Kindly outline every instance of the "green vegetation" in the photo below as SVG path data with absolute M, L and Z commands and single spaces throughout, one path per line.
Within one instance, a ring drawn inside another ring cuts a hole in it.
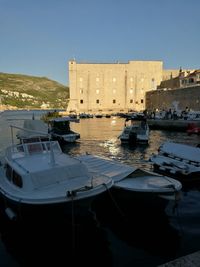
M 51 119 L 61 117 L 61 116 L 58 111 L 50 111 L 52 112 L 45 113 L 45 114 L 41 116 L 41 118 L 44 122 L 48 123 Z
M 25 75 L 15 74 L 0 73 L 0 95 L 1 105 L 5 105 L 20 108 L 34 109 L 39 108 L 62 109 L 66 109 L 68 104 L 69 94 L 69 88 L 55 81 L 49 79 L 45 77 L 38 77 Z

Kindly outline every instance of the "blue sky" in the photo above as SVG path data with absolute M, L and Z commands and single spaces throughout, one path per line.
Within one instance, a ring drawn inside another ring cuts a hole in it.
M 166 69 L 188 68 L 200 69 L 200 0 L 194 0 L 112 0 L 0 0 L 0 72 L 25 74 L 49 78 L 68 86 L 68 60 L 75 58 L 77 62 L 88 62 L 95 63 L 102 62 L 113 63 L 117 61 L 124 62 L 131 60 L 162 60 Z

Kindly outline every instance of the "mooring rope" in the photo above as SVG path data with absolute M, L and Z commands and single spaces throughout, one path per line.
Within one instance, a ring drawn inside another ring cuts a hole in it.
M 107 186 L 106 184 L 103 184 L 106 188 L 112 201 L 119 212 L 122 217 L 125 217 L 125 215 L 117 203 L 112 194 L 110 191 L 110 190 Z
M 76 244 L 75 239 L 75 223 L 74 208 L 74 197 L 73 199 L 74 195 L 72 193 L 71 196 L 71 201 L 72 199 L 71 204 L 71 213 L 72 217 L 71 215 L 72 225 L 72 249 L 75 249 L 75 242 Z

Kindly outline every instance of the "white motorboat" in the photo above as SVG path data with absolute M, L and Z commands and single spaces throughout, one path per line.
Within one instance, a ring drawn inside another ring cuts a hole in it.
M 0 194 L 5 212 L 10 219 L 22 219 L 31 217 L 46 218 L 57 218 L 64 215 L 75 216 L 83 215 L 88 212 L 91 204 L 95 197 L 103 193 L 114 184 L 111 177 L 91 171 L 79 159 L 71 157 L 62 152 L 58 142 L 56 141 L 41 141 L 43 142 L 25 143 L 10 146 L 6 149 L 4 158 L 1 160 L 0 171 Z
M 146 121 L 144 120 L 140 121 L 130 120 L 130 119 L 126 119 L 125 125 L 123 130 L 121 134 L 120 134 L 118 138 L 121 140 L 121 143 L 140 144 L 148 144 L 149 138 L 149 131 L 150 133 L 149 127 Z M 128 126 L 127 123 L 129 120 L 131 121 L 131 124 L 130 122 Z
M 153 164 L 154 170 L 159 173 L 163 174 L 179 179 L 183 182 L 198 181 L 200 176 L 200 148 L 189 145 L 171 142 L 165 142 L 160 146 L 158 150 L 158 154 L 153 155 L 150 160 Z
M 182 187 L 182 184 L 178 181 L 172 178 L 167 177 L 156 173 L 141 169 L 108 159 L 99 156 L 89 155 L 82 155 L 77 158 L 82 161 L 87 167 L 91 171 L 95 170 L 99 173 L 108 176 L 114 180 L 114 184 L 111 190 L 116 192 L 124 198 L 131 199 L 135 197 L 139 197 L 149 199 L 159 198 L 162 199 L 176 199 L 179 194 Z
M 16 136 L 20 141 L 20 143 L 34 142 L 39 141 L 48 141 L 50 137 L 49 133 L 48 132 L 48 125 L 41 120 L 35 119 L 26 119 L 25 121 L 24 119 L 23 127 L 21 127 L 13 126 L 13 127 L 18 129 L 18 133 L 17 131 Z
M 49 120 L 48 125 L 49 123 L 49 128 L 52 139 L 55 140 L 59 141 L 61 143 L 71 143 L 76 142 L 76 140 L 80 138 L 80 134 L 75 132 L 71 130 L 70 126 L 70 122 L 74 122 L 78 123 L 79 121 L 80 120 L 75 118 L 75 119 L 68 116 L 64 116 L 66 117 L 59 117 Z

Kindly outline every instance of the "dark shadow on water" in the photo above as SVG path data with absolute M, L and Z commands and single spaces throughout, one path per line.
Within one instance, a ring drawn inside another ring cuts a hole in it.
M 80 145 L 81 145 L 80 141 L 75 141 L 77 142 L 70 143 L 62 144 L 61 148 L 64 153 L 69 154 L 70 154 L 71 150 L 75 151 L 73 152 L 75 153 L 80 150 Z
M 94 219 L 90 218 L 72 226 L 69 222 L 64 220 L 56 222 L 40 222 L 31 221 L 24 223 L 15 223 L 8 220 L 5 216 L 1 215 L 0 220 L 0 225 L 1 239 L 8 252 L 19 264 L 19 266 L 78 266 L 79 261 L 83 266 L 112 266 L 111 260 L 112 261 L 107 241 L 106 232 L 102 229 L 98 227 L 97 223 Z
M 104 199 L 105 203 L 103 204 L 102 199 L 95 202 L 94 207 L 98 219 L 104 227 L 109 229 L 115 236 L 119 240 L 126 243 L 130 247 L 144 251 L 144 255 L 149 254 L 155 257 L 153 265 L 149 264 L 148 266 L 157 266 L 156 261 L 158 265 L 176 258 L 180 246 L 181 239 L 179 231 L 171 226 L 165 211 L 165 204 L 162 204 L 155 207 L 148 203 L 136 201 L 131 201 L 131 204 L 124 200 L 124 203 L 120 202 L 120 206 L 117 199 L 110 199 L 109 193 Z M 141 263 L 134 266 L 146 266 Z M 136 254 L 134 258 L 138 258 Z
M 122 148 L 127 149 L 131 151 L 133 151 L 137 150 L 141 151 L 141 152 L 146 150 L 149 146 L 149 144 L 137 144 L 125 143 L 121 143 Z

